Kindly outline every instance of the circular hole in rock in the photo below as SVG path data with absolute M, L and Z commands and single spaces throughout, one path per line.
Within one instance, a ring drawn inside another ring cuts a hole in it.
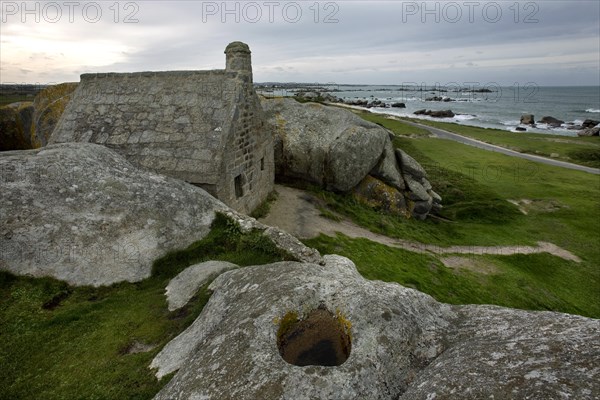
M 278 333 L 278 346 L 280 354 L 285 361 L 292 365 L 301 366 L 315 365 L 322 366 L 338 366 L 343 364 L 349 357 L 351 350 L 351 323 L 338 312 L 336 316 L 324 307 L 322 306 L 313 310 L 300 320 L 296 312 L 289 312 L 283 317 L 280 323 Z

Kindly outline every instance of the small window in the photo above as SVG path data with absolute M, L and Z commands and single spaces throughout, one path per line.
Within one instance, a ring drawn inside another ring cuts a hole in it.
M 243 197 L 243 179 L 241 174 L 234 178 L 234 183 L 236 199 L 237 198 Z
M 265 157 L 261 158 L 260 163 L 260 170 L 263 171 L 264 171 L 264 158 Z

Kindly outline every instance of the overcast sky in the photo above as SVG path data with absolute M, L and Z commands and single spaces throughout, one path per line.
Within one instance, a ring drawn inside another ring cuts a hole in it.
M 22 1 L 2 1 L 0 33 L 0 82 L 5 83 L 53 83 L 79 80 L 79 74 L 89 72 L 127 72 L 151 70 L 224 69 L 224 49 L 229 42 L 239 40 L 249 44 L 252 54 L 255 81 L 391 84 L 416 83 L 437 84 L 477 82 L 509 85 L 533 82 L 539 85 L 600 85 L 600 1 L 442 1 L 438 2 L 382 1 L 241 1 L 235 2 L 113 1 L 27 2 L 24 8 Z

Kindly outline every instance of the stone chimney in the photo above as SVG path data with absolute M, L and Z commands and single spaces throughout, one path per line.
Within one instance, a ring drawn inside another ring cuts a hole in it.
M 225 49 L 226 59 L 226 72 L 234 72 L 239 75 L 247 77 L 247 82 L 252 82 L 251 52 L 248 45 L 242 42 L 237 41 L 229 44 Z

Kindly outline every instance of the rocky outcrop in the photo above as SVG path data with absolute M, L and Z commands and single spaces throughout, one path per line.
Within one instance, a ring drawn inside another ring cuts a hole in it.
M 384 192 L 394 192 L 394 196 L 400 194 L 407 198 L 403 202 L 373 199 L 372 204 L 382 204 L 385 208 L 396 209 L 397 204 L 407 208 L 401 212 L 421 219 L 425 218 L 432 208 L 440 207 L 441 198 L 431 191 L 432 187 L 426 178 L 426 172 L 414 159 L 404 152 L 395 152 L 390 136 L 390 132 L 378 125 L 366 121 L 347 110 L 315 104 L 302 104 L 290 99 L 263 99 L 262 104 L 268 118 L 276 133 L 275 150 L 276 176 L 280 179 L 299 179 L 316 184 L 329 190 L 344 192 L 356 191 L 359 184 L 358 192 L 363 196 L 367 193 L 375 193 L 373 183 L 375 178 L 388 188 Z M 379 183 L 377 193 L 382 193 Z M 388 207 L 392 202 L 395 207 Z
M 33 134 L 32 124 L 34 116 L 34 110 L 32 102 L 16 102 L 0 108 L 0 151 L 19 150 L 32 149 L 34 145 L 32 140 Z
M 391 107 L 394 108 L 406 108 L 406 107 L 405 103 L 399 102 L 391 104 Z
M 418 110 L 413 113 L 416 115 L 425 115 L 430 116 L 434 118 L 452 118 L 456 115 L 450 110 L 446 110 L 436 111 L 421 109 L 423 110 Z
M 332 399 L 535 398 L 567 398 L 592 399 L 600 390 L 600 372 L 597 367 L 600 321 L 581 317 L 550 312 L 529 312 L 490 306 L 453 306 L 439 303 L 429 296 L 396 284 L 363 279 L 351 261 L 340 256 L 324 256 L 325 266 L 306 263 L 285 262 L 225 272 L 210 285 L 213 295 L 196 321 L 185 331 L 165 346 L 151 364 L 159 377 L 179 370 L 168 384 L 156 395 L 155 399 Z
M 78 85 L 77 83 L 64 83 L 56 85 L 48 86 L 35 96 L 33 105 L 34 107 L 34 148 L 46 146 L 55 127 L 58 122 Z
M 582 137 L 589 136 L 599 136 L 600 134 L 600 127 L 596 127 L 594 128 L 590 128 L 584 129 L 578 132 L 578 136 Z
M 263 225 L 230 209 L 201 189 L 187 183 L 135 167 L 118 154 L 103 146 L 83 143 L 71 143 L 48 146 L 39 150 L 0 153 L 0 269 L 21 275 L 50 276 L 77 285 L 107 285 L 121 281 L 138 281 L 150 276 L 152 262 L 170 251 L 184 248 L 207 235 L 217 212 L 221 212 L 238 222 L 244 231 L 258 229 L 280 247 L 291 253 L 295 258 L 312 262 L 321 262 L 318 252 L 303 245 L 295 238 L 281 231 Z
M 600 121 L 589 119 L 587 119 L 581 124 L 582 128 L 593 128 L 600 124 Z
M 290 99 L 263 99 L 262 105 L 282 144 L 280 153 L 276 145 L 275 161 L 276 165 L 276 174 L 281 177 L 296 178 L 311 182 L 335 191 L 348 191 L 357 185 L 378 163 L 388 138 L 388 133 L 380 127 L 368 122 L 345 110 L 311 103 L 302 104 Z
M 543 116 L 539 121 L 539 123 L 546 124 L 552 127 L 559 127 L 566 122 L 550 116 Z
M 520 124 L 527 125 L 534 125 L 535 123 L 534 115 L 530 114 L 525 114 L 521 116 L 520 120 Z

